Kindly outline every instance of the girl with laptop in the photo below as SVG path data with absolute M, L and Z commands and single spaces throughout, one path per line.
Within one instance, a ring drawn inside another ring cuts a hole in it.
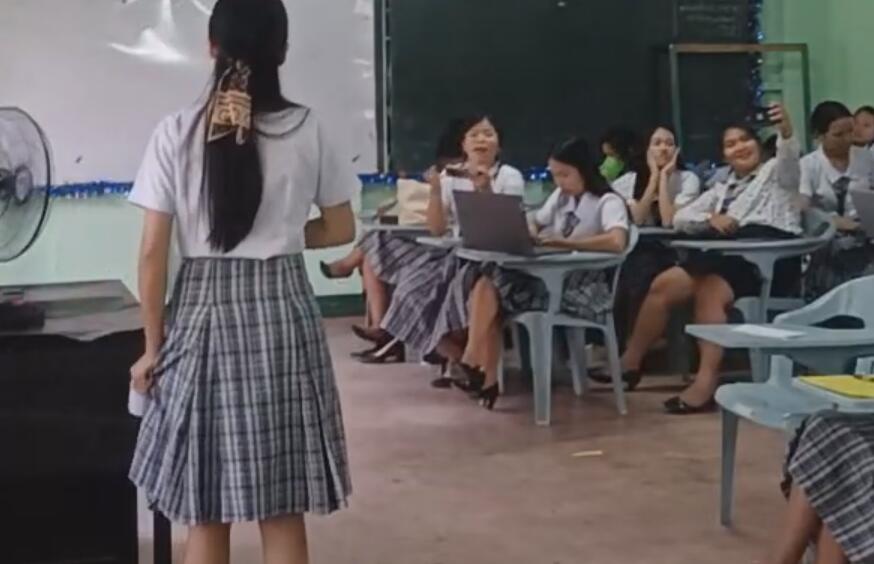
M 450 333 L 467 329 L 468 339 L 460 362 L 469 377 L 462 387 L 473 394 L 486 409 L 493 409 L 498 395 L 498 369 L 502 346 L 503 318 L 516 312 L 546 309 L 549 297 L 541 280 L 523 273 L 487 264 L 470 264 L 466 265 L 453 282 L 432 335 L 432 346 L 437 347 Z M 621 197 L 614 193 L 599 171 L 594 156 L 585 140 L 577 138 L 560 145 L 552 154 L 548 164 L 557 188 L 538 211 L 529 217 L 530 232 L 540 245 L 572 250 L 622 253 L 628 242 L 629 219 L 626 206 Z M 577 271 L 568 275 L 562 298 L 562 310 L 568 314 L 591 319 L 601 318 L 612 306 L 613 298 L 605 271 Z

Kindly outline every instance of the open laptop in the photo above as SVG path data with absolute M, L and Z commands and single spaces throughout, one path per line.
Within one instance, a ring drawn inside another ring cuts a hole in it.
M 564 253 L 568 250 L 536 246 L 530 235 L 522 198 L 518 196 L 500 194 L 464 191 L 454 191 L 453 195 L 456 205 L 463 244 L 465 248 L 525 256 L 534 256 Z
M 854 190 L 850 192 L 853 203 L 857 211 L 859 223 L 862 229 L 869 238 L 874 238 L 874 189 L 870 190 Z

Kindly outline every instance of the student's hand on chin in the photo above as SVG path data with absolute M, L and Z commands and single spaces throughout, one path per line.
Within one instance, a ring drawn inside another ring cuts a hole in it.
M 680 151 L 679 148 L 675 148 L 672 157 L 668 163 L 661 170 L 661 174 L 668 177 L 676 171 L 677 167 L 677 163 L 679 156 Z

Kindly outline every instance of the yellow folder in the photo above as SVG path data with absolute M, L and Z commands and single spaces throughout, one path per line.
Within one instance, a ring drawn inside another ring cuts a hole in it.
M 874 399 L 874 376 L 832 375 L 821 375 L 819 376 L 802 376 L 801 379 L 808 384 L 846 397 L 861 399 Z

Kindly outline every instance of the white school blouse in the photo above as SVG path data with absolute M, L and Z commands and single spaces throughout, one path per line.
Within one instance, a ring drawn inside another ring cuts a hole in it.
M 840 182 L 846 183 L 848 191 L 845 204 L 844 215 L 851 218 L 857 217 L 857 212 L 850 193 L 854 190 L 869 190 L 874 188 L 874 155 L 866 149 L 859 147 L 852 147 L 850 151 L 849 165 L 846 171 L 842 172 L 835 169 L 821 147 L 801 159 L 801 193 L 811 199 L 814 206 L 831 213 L 837 213 L 838 207 L 838 198 L 835 187 Z
M 210 229 L 206 203 L 202 195 L 205 113 L 200 106 L 179 111 L 162 120 L 151 137 L 129 199 L 135 205 L 174 216 L 179 249 L 183 257 L 211 257 L 263 259 L 303 252 L 305 246 L 304 228 L 313 206 L 330 207 L 348 202 L 360 188 L 360 182 L 352 167 L 352 159 L 343 157 L 326 138 L 324 130 L 311 109 L 298 106 L 283 111 L 255 116 L 255 126 L 264 179 L 262 201 L 251 232 L 236 248 L 227 253 L 214 250 L 207 241 Z
M 684 170 L 672 173 L 668 183 L 668 192 L 675 207 L 681 208 L 693 202 L 700 193 L 701 183 L 699 178 L 694 172 Z M 634 195 L 634 190 L 637 179 L 637 172 L 628 172 L 616 180 L 612 185 L 613 190 L 619 194 L 630 205 L 636 202 Z M 646 225 L 655 225 L 655 219 L 650 215 Z
M 629 230 L 629 219 L 626 206 L 621 197 L 613 192 L 599 197 L 589 193 L 584 193 L 577 202 L 575 198 L 565 194 L 559 189 L 555 189 L 540 209 L 533 213 L 530 219 L 543 229 L 544 235 L 578 240 L 598 235 L 615 228 Z M 569 236 L 563 234 L 570 221 L 573 228 Z
M 452 225 L 456 223 L 457 213 L 455 201 L 453 191 L 474 191 L 475 187 L 472 181 L 466 178 L 460 178 L 449 175 L 444 172 L 441 176 L 441 198 L 447 225 Z M 496 165 L 490 172 L 492 179 L 492 193 L 523 196 L 525 188 L 525 182 L 521 173 L 513 167 L 508 165 Z
M 786 140 L 780 137 L 777 142 L 777 156 L 762 165 L 752 174 L 739 180 L 733 172 L 726 178 L 719 180 L 712 188 L 705 192 L 693 202 L 677 211 L 674 220 L 674 227 L 681 231 L 687 231 L 706 224 L 714 214 L 725 213 L 736 220 L 741 227 L 754 224 L 773 227 L 796 235 L 802 234 L 801 213 L 801 203 L 799 194 L 800 174 L 800 145 L 795 138 Z

